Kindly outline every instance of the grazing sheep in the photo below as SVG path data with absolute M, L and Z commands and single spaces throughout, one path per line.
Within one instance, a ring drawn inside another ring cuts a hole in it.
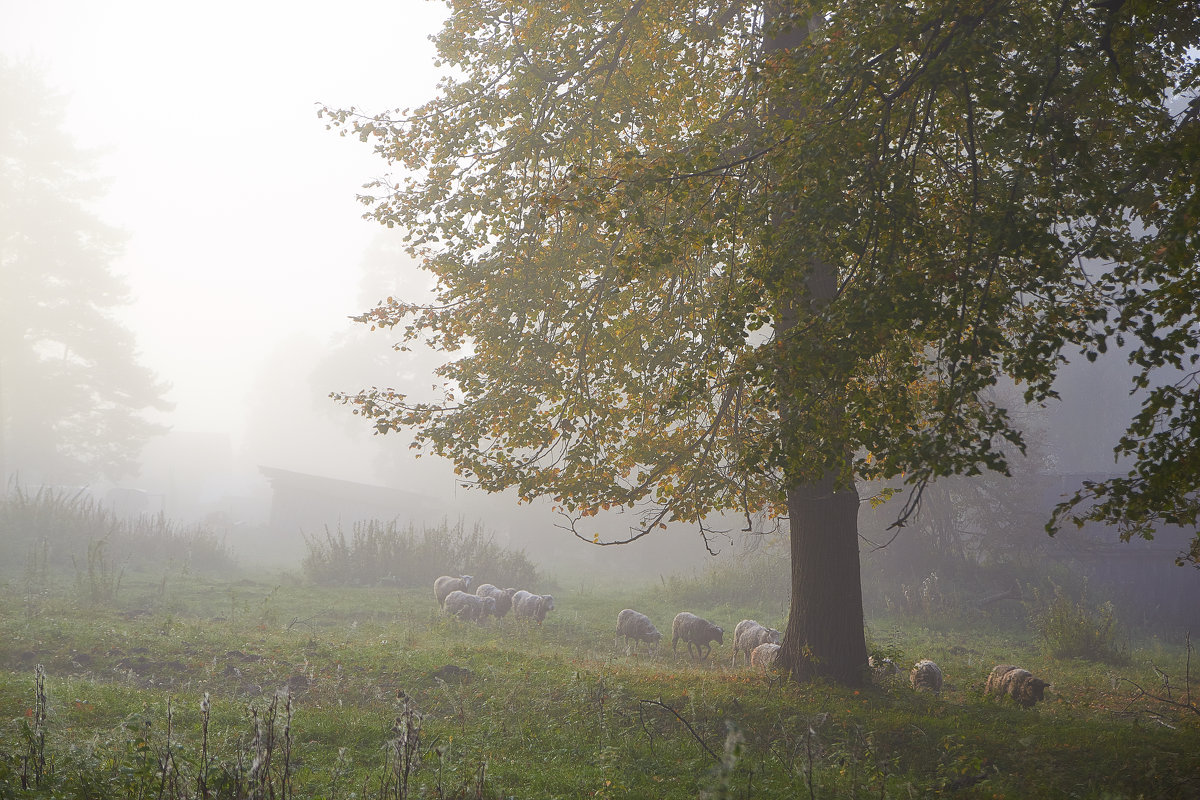
M 443 613 L 454 615 L 463 620 L 472 620 L 481 624 L 489 614 L 495 615 L 495 599 L 491 597 L 479 597 L 456 589 L 446 596 L 443 608 Z
M 987 679 L 985 686 L 985 695 L 994 695 L 1000 697 L 1008 696 L 1021 706 L 1027 708 L 1031 707 L 1044 698 L 1044 691 L 1050 684 L 1033 676 L 1029 671 L 1014 665 L 996 665 Z
M 495 601 L 496 608 L 495 615 L 498 619 L 504 617 L 512 607 L 513 601 L 513 597 L 517 590 L 512 588 L 502 589 L 488 583 L 479 586 L 476 590 L 475 594 L 480 597 L 492 597 Z
M 916 662 L 910 673 L 910 678 L 913 688 L 917 690 L 927 690 L 936 693 L 940 693 L 943 683 L 943 673 L 939 666 L 931 660 L 926 659 Z
M 554 598 L 550 595 L 536 595 L 524 590 L 519 590 L 512 595 L 512 608 L 515 618 L 534 619 L 540 624 L 544 621 L 547 612 L 554 610 Z
M 688 612 L 681 612 L 674 618 L 672 627 L 673 635 L 672 646 L 673 654 L 676 650 L 677 642 L 681 639 L 687 643 L 689 655 L 691 656 L 693 645 L 696 649 L 696 660 L 704 660 L 711 652 L 711 641 L 723 644 L 723 628 Z
M 652 649 L 656 650 L 662 636 L 647 616 L 627 607 L 618 614 L 616 631 L 619 635 L 623 635 L 627 646 L 630 639 L 634 639 L 634 648 L 636 652 L 637 642 L 642 641 L 649 643 Z
M 750 663 L 752 667 L 756 667 L 762 669 L 770 669 L 775 665 L 779 657 L 779 652 L 782 646 L 777 643 L 768 642 L 757 645 L 750 654 Z
M 874 674 L 882 677 L 898 675 L 902 672 L 892 659 L 884 657 L 877 659 L 874 655 L 868 657 L 868 666 Z
M 754 620 L 746 619 L 738 623 L 734 632 L 734 648 L 732 665 L 736 667 L 739 654 L 744 652 L 746 664 L 751 663 L 751 655 L 753 650 L 760 645 L 766 643 L 780 644 L 781 634 L 778 630 L 766 627 Z
M 436 579 L 434 585 L 435 596 L 440 606 L 444 606 L 445 601 L 448 595 L 454 591 L 461 591 L 468 594 L 473 578 L 469 575 L 463 575 L 458 577 L 446 576 L 442 576 Z

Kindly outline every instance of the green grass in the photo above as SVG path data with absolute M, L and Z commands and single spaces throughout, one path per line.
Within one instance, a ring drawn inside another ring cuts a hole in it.
M 820 684 L 800 686 L 730 665 L 731 641 L 715 648 L 711 664 L 697 665 L 663 647 L 656 655 L 629 656 L 614 640 L 615 614 L 627 604 L 646 612 L 667 635 L 674 612 L 689 609 L 731 629 L 744 616 L 782 627 L 784 621 L 778 597 L 759 600 L 737 592 L 705 594 L 685 581 L 662 581 L 631 592 L 579 587 L 555 591 L 557 608 L 541 627 L 507 620 L 482 627 L 441 617 L 429 589 L 336 588 L 312 586 L 293 574 L 225 582 L 186 573 L 127 577 L 114 604 L 88 604 L 65 577 L 49 580 L 34 605 L 20 580 L 0 586 L 0 766 L 0 797 L 196 797 L 202 768 L 201 699 L 210 694 L 208 783 L 210 796 L 399 797 L 389 745 L 404 692 L 423 716 L 420 747 L 408 788 L 410 797 L 806 798 L 881 797 L 1200 797 L 1200 714 L 1135 696 L 1134 683 L 1160 694 L 1163 670 L 1180 700 L 1187 655 L 1179 642 L 1150 641 L 1132 647 L 1126 665 L 1046 656 L 1035 633 L 978 619 L 873 618 L 870 640 L 911 661 L 928 656 L 943 666 L 948 684 L 940 697 L 914 693 L 901 678 L 856 691 Z M 281 752 L 283 710 L 278 700 L 274 771 L 256 791 L 249 781 L 254 749 L 250 707 L 263 717 L 275 692 L 291 686 L 293 703 L 286 787 Z M 1029 710 L 981 698 L 982 685 L 992 665 L 1018 662 L 1053 684 L 1047 702 Z M 36 786 L 29 766 L 37 663 L 46 667 L 45 774 Z M 471 670 L 466 682 L 440 681 L 430 675 L 447 663 Z

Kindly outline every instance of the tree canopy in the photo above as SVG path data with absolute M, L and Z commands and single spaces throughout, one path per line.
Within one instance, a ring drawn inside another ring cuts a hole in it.
M 166 430 L 141 417 L 143 408 L 169 409 L 162 396 L 165 389 L 149 370 L 137 363 L 133 336 L 113 315 L 113 310 L 129 301 L 127 288 L 110 266 L 121 250 L 122 234 L 100 220 L 89 204 L 103 188 L 93 175 L 92 156 L 79 148 L 63 128 L 65 100 L 50 90 L 40 75 L 28 66 L 0 61 L 0 89 L 6 111 L 0 126 L 0 477 L 10 473 L 54 483 L 71 483 L 132 472 L 141 449 L 150 436 Z
M 1031 404 L 1053 400 L 1055 371 L 1067 357 L 1094 358 L 1113 342 L 1133 343 L 1145 403 L 1122 445 L 1136 464 L 1128 479 L 1084 489 L 1106 502 L 1064 508 L 1063 514 L 1108 515 L 1141 531 L 1156 521 L 1196 521 L 1200 460 L 1197 454 L 1196 188 L 1199 20 L 1182 4 L 940 0 L 892 5 L 861 2 L 453 2 L 436 44 L 446 76 L 436 97 L 420 108 L 381 114 L 324 109 L 332 127 L 371 143 L 397 171 L 362 198 L 377 221 L 400 228 L 439 284 L 435 305 L 389 298 L 360 319 L 450 352 L 444 403 L 410 402 L 403 388 L 373 388 L 342 398 L 383 432 L 405 427 L 489 491 L 516 486 L 522 497 L 552 496 L 576 523 L 605 509 L 632 505 L 644 514 L 627 541 L 671 520 L 697 522 L 722 509 L 790 517 L 793 536 L 793 618 L 815 619 L 817 595 L 794 571 L 857 558 L 851 511 L 828 523 L 842 532 L 820 535 L 818 519 L 797 520 L 862 481 L 902 477 L 913 489 L 897 518 L 913 513 L 923 486 L 938 476 L 1006 469 L 1007 458 L 1024 448 L 1023 434 L 986 391 L 1004 378 L 1017 382 Z M 847 680 L 860 646 L 832 656 L 790 623 L 784 651 L 826 665 L 816 670 Z M 814 542 L 839 539 L 839 555 L 794 546 L 801 527 Z

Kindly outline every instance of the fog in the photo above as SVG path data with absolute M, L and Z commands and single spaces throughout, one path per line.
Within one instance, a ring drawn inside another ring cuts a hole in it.
M 432 93 L 436 78 L 428 36 L 437 30 L 443 9 L 436 3 L 374 1 L 333 8 L 323 3 L 208 3 L 202 7 L 146 2 L 36 4 L 4 0 L 0 51 L 9 63 L 30 63 L 68 102 L 63 128 L 79 147 L 97 152 L 95 175 L 110 182 L 95 211 L 128 238 L 112 267 L 132 289 L 132 302 L 118 313 L 137 341 L 138 360 L 168 384 L 172 410 L 152 416 L 170 429 L 145 447 L 139 473 L 115 481 L 89 480 L 93 494 L 136 498 L 143 510 L 224 527 L 246 556 L 294 558 L 302 547 L 298 529 L 278 530 L 266 549 L 260 537 L 270 521 L 273 488 L 263 468 L 401 491 L 432 498 L 435 511 L 421 517 L 485 521 L 500 539 L 586 562 L 645 562 L 648 550 L 626 556 L 589 547 L 554 527 L 556 520 L 544 506 L 518 508 L 511 497 L 488 498 L 459 486 L 448 465 L 430 457 L 418 461 L 400 436 L 379 437 L 327 395 L 375 384 L 424 387 L 432 383 L 433 355 L 393 353 L 387 334 L 370 334 L 347 320 L 386 295 L 418 297 L 429 283 L 399 250 L 399 236 L 363 219 L 355 192 L 387 168 L 366 146 L 328 132 L 316 115 L 318 104 L 381 110 L 412 106 Z M 23 483 L 59 485 L 65 481 L 22 464 L 6 465 Z M 308 529 L 354 522 L 349 512 L 303 522 Z M 689 530 L 683 550 L 702 563 L 704 548 Z
M 328 132 L 316 115 L 317 103 L 377 110 L 410 106 L 431 95 L 436 78 L 428 36 L 437 29 L 441 6 L 416 0 L 374 0 L 352 4 L 211 2 L 202 6 L 141 2 L 4 2 L 0 49 L 9 62 L 31 62 L 69 101 L 63 127 L 81 147 L 98 150 L 97 174 L 111 181 L 97 212 L 128 237 L 113 267 L 132 288 L 132 302 L 120 312 L 144 363 L 168 384 L 173 409 L 155 417 L 170 430 L 145 448 L 140 473 L 115 482 L 93 481 L 93 491 L 135 490 L 145 510 L 222 526 L 244 555 L 294 560 L 301 547 L 299 530 L 354 522 L 350 510 L 283 522 L 271 504 L 279 483 L 301 476 L 385 489 L 414 521 L 482 520 L 502 541 L 527 548 L 542 565 L 565 564 L 600 575 L 686 572 L 701 567 L 709 556 L 692 528 L 672 530 L 627 548 L 593 548 L 559 529 L 545 504 L 518 507 L 511 496 L 488 497 L 461 487 L 446 464 L 430 457 L 417 460 L 401 436 L 380 437 L 327 395 L 374 384 L 426 387 L 437 358 L 429 353 L 395 354 L 388 334 L 371 333 L 347 320 L 384 296 L 419 297 L 429 281 L 400 250 L 399 235 L 362 219 L 355 191 L 386 168 L 367 147 Z M 1134 408 L 1125 396 L 1123 364 L 1110 358 L 1097 370 L 1068 370 L 1063 405 L 1040 417 L 1050 461 L 1063 473 L 1111 470 L 1111 447 Z M 713 543 L 727 553 L 746 547 L 736 534 Z M 54 476 L 24 472 L 25 481 L 55 483 Z M 605 530 L 618 532 L 626 523 L 616 519 Z

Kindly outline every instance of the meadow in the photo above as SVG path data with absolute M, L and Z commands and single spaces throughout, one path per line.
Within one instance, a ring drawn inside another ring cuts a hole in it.
M 13 576 L 0 587 L 0 797 L 639 798 L 1200 797 L 1200 714 L 1186 684 L 1188 652 L 1181 640 L 1148 638 L 1132 644 L 1119 663 L 1051 657 L 1024 624 L 1003 624 L 1004 614 L 878 615 L 869 622 L 871 646 L 904 664 L 928 656 L 944 667 L 947 686 L 939 696 L 913 692 L 904 676 L 878 679 L 862 690 L 791 683 L 778 676 L 732 666 L 730 637 L 703 665 L 671 652 L 669 636 L 656 654 L 630 652 L 614 638 L 615 615 L 627 604 L 641 609 L 667 632 L 674 613 L 685 608 L 731 628 L 745 616 L 782 627 L 781 597 L 747 602 L 745 583 L 732 573 L 725 594 L 721 574 L 620 588 L 581 583 L 553 586 L 557 608 L 540 627 L 508 618 L 479 626 L 440 615 L 430 587 L 319 586 L 299 572 L 223 579 L 176 571 L 126 573 L 117 594 L 96 603 L 78 575 Z M 1021 663 L 1053 683 L 1046 702 L 1027 709 L 981 697 L 990 666 L 1003 662 Z
M 1082 590 L 1027 573 L 1019 592 L 980 604 L 980 576 L 946 580 L 932 572 L 903 584 L 881 572 L 868 577 L 868 642 L 874 654 L 906 667 L 922 657 L 938 661 L 947 679 L 940 695 L 914 692 L 905 675 L 877 675 L 862 689 L 806 684 L 732 663 L 732 628 L 745 617 L 782 629 L 788 604 L 785 568 L 763 551 L 719 562 L 703 573 L 624 582 L 540 571 L 525 553 L 499 547 L 483 528 L 460 525 L 418 530 L 371 522 L 307 539 L 308 555 L 291 571 L 246 570 L 213 532 L 156 519 L 121 520 L 82 495 L 16 492 L 0 501 L 0 798 L 271 798 L 353 799 L 450 798 L 1180 798 L 1200 797 L 1200 708 L 1187 632 L 1123 627 L 1110 604 L 1089 604 Z M 555 594 L 556 608 L 541 625 L 508 617 L 479 625 L 443 616 L 433 596 L 432 579 L 451 563 L 486 581 Z M 982 697 L 986 676 L 997 663 L 1018 663 L 1052 684 L 1045 701 L 1030 709 Z M 670 621 L 682 609 L 723 624 L 728 635 L 703 664 L 670 647 Z M 649 615 L 667 637 L 657 650 L 630 649 L 614 635 L 617 613 L 629 605 Z M 1007 585 L 1015 573 L 992 575 Z

